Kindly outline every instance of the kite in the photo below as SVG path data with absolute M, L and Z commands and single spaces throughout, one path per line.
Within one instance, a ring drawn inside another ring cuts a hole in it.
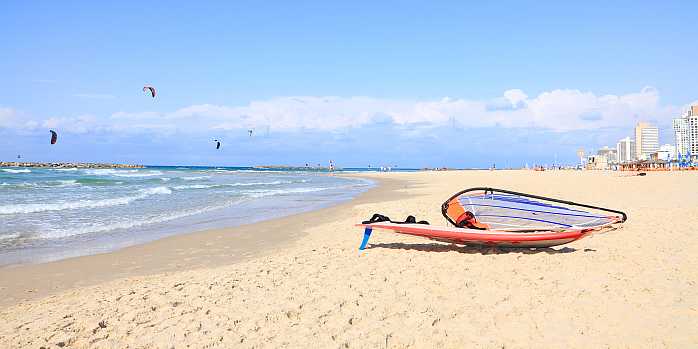
M 52 130 L 50 130 L 51 134 L 50 144 L 56 144 L 57 140 L 57 136 L 58 137 L 56 132 Z
M 143 92 L 147 92 L 153 97 L 151 98 L 155 98 L 157 93 L 155 88 L 153 86 L 147 85 L 143 87 Z

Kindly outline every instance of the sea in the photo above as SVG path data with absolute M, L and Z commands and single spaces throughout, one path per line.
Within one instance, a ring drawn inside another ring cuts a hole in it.
M 344 177 L 321 171 L 286 169 L 264 169 L 233 167 L 152 166 L 139 169 L 19 168 L 0 168 L 0 265 L 37 263 L 111 251 L 131 245 L 140 244 L 173 235 L 214 228 L 235 226 L 317 209 L 345 201 L 370 188 L 374 184 L 366 179 Z M 349 169 L 344 172 L 361 172 L 369 169 Z

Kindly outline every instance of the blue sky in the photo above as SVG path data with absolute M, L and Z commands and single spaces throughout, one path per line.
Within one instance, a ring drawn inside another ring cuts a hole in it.
M 695 16 L 698 6 L 695 2 L 508 2 L 469 4 L 462 2 L 204 2 L 7 1 L 0 3 L 0 159 L 9 160 L 20 154 L 29 161 L 118 161 L 157 164 L 240 165 L 326 163 L 330 158 L 345 166 L 381 165 L 481 167 L 497 162 L 501 166 L 574 161 L 576 148 L 596 149 L 631 134 L 635 121 L 648 120 L 660 125 L 662 143 L 674 143 L 668 126 L 686 105 L 698 100 L 694 80 L 698 73 Z M 140 92 L 144 83 L 156 86 L 160 93 L 154 101 Z M 46 141 L 50 127 L 62 135 L 58 145 L 50 147 Z M 211 147 L 213 138 L 224 139 L 223 150 L 215 152 Z

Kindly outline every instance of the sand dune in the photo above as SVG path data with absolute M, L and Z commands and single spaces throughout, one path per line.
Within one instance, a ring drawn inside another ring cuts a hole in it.
M 115 279 L 8 306 L 0 312 L 0 348 L 76 347 L 139 348 L 322 347 L 388 347 L 393 348 L 458 347 L 510 348 L 527 347 L 567 348 L 572 347 L 698 347 L 698 236 L 698 173 L 651 173 L 644 177 L 621 177 L 609 172 L 460 171 L 376 174 L 370 176 L 393 179 L 390 190 L 380 189 L 340 208 L 325 210 L 331 217 L 300 215 L 285 219 L 276 229 L 299 237 L 277 247 L 258 252 L 227 266 L 217 251 L 210 268 L 203 268 L 205 251 L 197 253 L 194 264 L 184 262 L 173 269 L 151 268 L 164 273 Z M 352 225 L 378 212 L 401 219 L 410 214 L 435 224 L 445 224 L 439 213 L 440 203 L 457 190 L 475 186 L 492 186 L 598 204 L 627 211 L 629 220 L 621 230 L 593 236 L 562 247 L 534 250 L 506 250 L 463 247 L 384 232 L 375 232 L 368 249 L 360 254 L 357 249 L 362 232 Z M 96 260 L 95 256 L 83 258 L 81 264 Z M 192 234 L 193 238 L 206 239 L 208 235 Z M 147 263 L 158 264 L 156 257 Z

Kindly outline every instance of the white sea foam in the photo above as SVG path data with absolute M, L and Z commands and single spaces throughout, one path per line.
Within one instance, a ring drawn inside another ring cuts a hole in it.
M 282 181 L 260 182 L 244 182 L 230 183 L 203 185 L 205 184 L 186 185 L 174 186 L 173 188 L 177 190 L 196 189 L 220 188 L 225 187 L 236 187 L 259 186 L 271 186 L 276 185 L 298 183 L 302 183 L 306 181 L 304 180 L 300 181 Z
M 92 175 L 105 176 L 128 177 L 147 177 L 158 176 L 164 174 L 160 171 L 154 170 L 146 172 L 138 170 L 126 170 L 104 169 L 91 169 L 84 171 L 88 174 Z
M 156 187 L 147 189 L 139 190 L 136 195 L 116 198 L 97 200 L 81 200 L 69 202 L 47 203 L 23 204 L 6 205 L 0 206 L 0 214 L 22 214 L 49 211 L 57 211 L 87 208 L 96 208 L 123 205 L 127 205 L 134 201 L 146 198 L 152 195 L 156 195 L 171 194 L 172 192 L 168 187 Z
M 18 233 L 9 233 L 11 234 L 0 235 L 0 241 L 3 240 L 15 239 L 20 237 L 21 235 Z
M 37 186 L 36 183 L 27 182 L 15 183 L 10 183 L 4 182 L 0 184 L 0 186 L 7 187 L 21 188 L 28 187 L 35 187 Z
M 93 175 L 111 175 L 117 172 L 113 169 L 88 169 L 84 171 L 86 174 Z
M 61 187 L 78 186 L 81 184 L 76 181 L 78 180 L 58 180 L 54 182 L 49 182 L 52 183 L 59 183 L 55 186 L 57 187 Z
M 168 187 L 162 186 L 161 187 L 157 187 L 145 189 L 141 190 L 142 193 L 146 195 L 165 194 L 171 194 L 172 192 Z
M 229 202 L 224 205 L 206 207 L 193 210 L 181 211 L 159 216 L 142 219 L 130 220 L 107 224 L 87 224 L 76 228 L 60 229 L 47 229 L 37 236 L 37 238 L 44 239 L 53 239 L 93 233 L 98 233 L 121 229 L 128 229 L 144 225 L 160 223 L 176 219 L 204 213 L 218 209 L 224 208 L 234 202 Z
M 333 188 L 322 188 L 312 187 L 310 188 L 300 188 L 282 189 L 260 190 L 252 190 L 245 193 L 249 196 L 255 198 L 260 198 L 270 196 L 287 194 L 306 193 L 322 191 L 330 189 L 335 189 Z
M 288 180 L 284 181 L 276 180 L 277 181 L 265 182 L 239 182 L 235 183 L 225 184 L 227 186 L 247 186 L 276 185 L 286 184 L 301 183 L 305 183 L 308 181 L 306 180 Z
M 227 186 L 234 186 L 232 187 L 241 186 L 250 186 L 271 185 L 288 184 L 295 183 L 292 181 L 274 181 L 270 182 L 249 182 L 245 183 L 245 182 L 227 184 Z
M 163 175 L 164 174 L 160 171 L 141 172 L 139 171 L 124 173 L 117 171 L 117 173 L 113 174 L 114 176 L 121 177 L 150 177 Z
M 32 172 L 31 170 L 27 169 L 18 169 L 20 170 L 14 169 L 2 169 L 2 171 L 9 173 L 17 174 L 20 173 L 28 173 Z
M 13 183 L 15 184 L 5 182 L 1 183 L 0 186 L 9 186 L 17 188 L 54 188 L 75 186 L 79 186 L 81 184 L 76 182 L 77 180 L 54 180 L 56 181 L 33 182 L 27 182 Z
M 238 170 L 227 170 L 223 172 L 232 172 L 249 173 L 266 173 L 271 171 L 259 170 L 253 170 L 245 169 L 242 169 Z
M 181 177 L 182 180 L 191 181 L 197 180 L 201 180 L 206 179 L 211 177 L 209 176 L 190 176 L 188 177 Z
M 174 186 L 173 188 L 177 190 L 196 189 L 205 189 L 214 187 L 217 185 L 182 185 L 178 186 Z

